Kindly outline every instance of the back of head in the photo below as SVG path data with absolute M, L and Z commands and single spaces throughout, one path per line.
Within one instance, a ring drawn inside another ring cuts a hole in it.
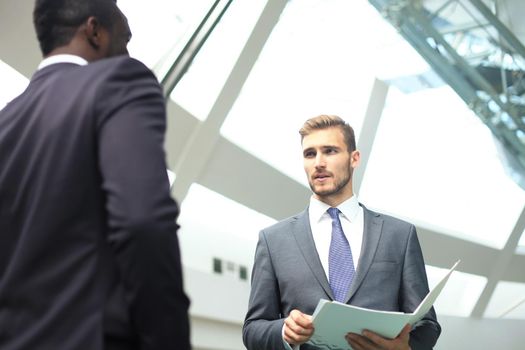
M 336 127 L 342 131 L 347 148 L 349 152 L 353 152 L 356 148 L 356 143 L 354 131 L 352 127 L 348 123 L 338 116 L 334 115 L 320 115 L 309 119 L 303 124 L 303 127 L 299 131 L 301 137 L 301 141 L 306 136 L 315 131 L 320 130 Z
M 112 28 L 117 11 L 116 0 L 36 0 L 33 15 L 33 20 L 37 36 L 43 56 L 47 56 L 52 51 L 57 48 L 69 44 L 78 29 L 89 17 L 93 16 L 97 18 L 101 25 L 108 29 Z

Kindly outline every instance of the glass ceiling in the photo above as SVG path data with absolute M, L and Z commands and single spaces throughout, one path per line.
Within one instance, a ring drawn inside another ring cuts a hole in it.
M 374 55 L 369 53 L 376 50 L 383 29 L 389 33 L 393 32 L 374 10 L 365 1 L 330 1 L 302 0 L 289 2 L 267 42 L 242 91 L 221 129 L 222 135 L 297 181 L 306 185 L 306 180 L 302 168 L 300 141 L 298 131 L 305 119 L 320 114 L 337 114 L 347 118 L 359 132 L 375 75 Z M 365 36 L 353 34 L 366 31 L 369 35 Z
M 339 1 L 322 2 L 305 0 L 289 2 L 221 129 L 222 135 L 292 178 L 306 186 L 302 163 L 298 130 L 305 119 L 321 113 L 338 114 L 351 123 L 359 135 L 372 83 L 375 78 L 392 79 L 404 76 L 422 74 L 430 69 L 421 58 L 366 1 L 355 2 Z M 448 86 L 403 94 L 392 85 L 360 193 L 360 200 L 380 210 L 403 217 L 432 229 L 497 248 L 503 247 L 525 202 L 525 193 L 504 172 L 490 132 Z
M 246 42 L 267 0 L 251 0 L 249 1 L 233 1 L 223 17 L 203 46 L 187 72 L 172 92 L 171 98 L 200 120 L 205 120 L 222 87 Z
M 447 85 L 439 88 L 425 90 L 405 95 L 392 90 L 385 107 L 361 189 L 361 199 L 379 209 L 408 219 L 423 226 L 497 248 L 503 248 L 525 203 L 525 192 L 505 174 L 490 132 L 456 94 Z
M 150 0 L 146 3 L 132 0 L 118 0 L 118 6 L 127 17 L 133 35 L 128 47 L 131 56 L 140 60 L 149 67 L 154 69 L 158 73 L 167 70 L 166 64 L 175 59 L 213 3 L 213 0 Z

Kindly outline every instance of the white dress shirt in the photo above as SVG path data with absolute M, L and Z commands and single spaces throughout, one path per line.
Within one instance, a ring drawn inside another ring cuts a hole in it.
M 311 229 L 317 252 L 327 277 L 329 276 L 329 265 L 328 267 L 332 227 L 332 220 L 327 211 L 330 207 L 328 204 L 320 201 L 312 196 L 310 200 L 310 205 L 308 210 Z M 364 213 L 362 208 L 359 204 L 355 195 L 342 203 L 336 207 L 341 211 L 339 216 L 344 233 L 350 245 L 354 267 L 357 271 L 358 261 L 360 256 L 363 237 L 364 225 Z
M 83 58 L 79 56 L 68 54 L 59 54 L 57 55 L 53 55 L 46 58 L 42 60 L 38 67 L 38 70 L 57 63 L 71 63 L 79 65 L 87 65 L 88 61 Z

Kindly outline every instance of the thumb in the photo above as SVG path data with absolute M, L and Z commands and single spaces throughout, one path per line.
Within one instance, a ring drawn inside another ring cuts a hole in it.
M 410 324 L 406 324 L 402 330 L 401 331 L 397 338 L 409 338 L 409 336 L 411 329 L 412 328 Z

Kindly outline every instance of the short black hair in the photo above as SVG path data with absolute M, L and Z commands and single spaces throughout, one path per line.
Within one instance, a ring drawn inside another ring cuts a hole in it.
M 116 0 L 36 0 L 33 15 L 33 20 L 37 36 L 44 57 L 53 50 L 59 47 L 69 44 L 76 32 L 79 26 L 83 24 L 88 18 L 92 16 L 96 17 L 102 26 L 111 30 L 116 18 Z

